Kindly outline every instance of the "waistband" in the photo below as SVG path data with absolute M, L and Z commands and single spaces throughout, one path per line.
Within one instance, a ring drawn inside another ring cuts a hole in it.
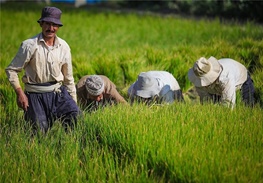
M 62 83 L 60 82 L 54 82 L 56 84 L 52 84 L 53 82 L 50 83 L 34 84 L 30 84 L 26 83 L 25 86 L 25 91 L 30 92 L 38 93 L 55 92 L 60 92 L 60 89 L 59 89 L 62 85 Z

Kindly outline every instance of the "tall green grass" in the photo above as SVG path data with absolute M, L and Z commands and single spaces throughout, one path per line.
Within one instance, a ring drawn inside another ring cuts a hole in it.
M 57 123 L 48 134 L 30 138 L 28 133 L 24 132 L 22 120 L 16 125 L 2 127 L 0 144 L 2 148 L 1 165 L 1 182 L 32 182 L 36 181 L 47 182 L 64 182 L 68 181 L 77 182 L 87 181 L 94 182 L 174 182 L 260 182 L 262 178 L 262 156 L 263 151 L 262 144 L 263 137 L 262 133 L 262 111 L 258 108 L 254 110 L 239 106 L 233 112 L 219 106 L 206 105 L 202 106 L 185 104 L 176 104 L 174 105 L 155 106 L 151 108 L 142 105 L 126 106 L 118 106 L 102 110 L 90 115 L 86 114 L 79 122 L 77 129 L 69 134 L 65 134 L 62 127 Z
M 1 4 L 0 71 L 0 113 L 0 182 L 263 182 L 263 138 L 262 129 L 263 114 L 259 104 L 253 109 L 244 107 L 238 96 L 236 109 L 232 110 L 221 106 L 209 104 L 202 105 L 187 98 L 187 90 L 192 87 L 187 77 L 187 71 L 199 57 L 212 55 L 218 58 L 225 57 L 234 58 L 247 66 L 252 74 L 257 92 L 257 100 L 263 102 L 262 67 L 263 34 L 261 26 L 248 22 L 242 25 L 233 23 L 229 24 L 223 24 L 218 20 L 193 20 L 170 16 L 164 17 L 147 15 L 127 14 L 94 11 L 89 9 L 76 9 L 70 6 L 61 4 L 54 4 L 63 10 L 62 21 L 64 25 L 57 34 L 71 45 L 75 82 L 85 74 L 106 74 L 117 86 L 119 91 L 126 97 L 127 89 L 141 71 L 154 70 L 166 70 L 172 73 L 178 81 L 187 99 L 185 103 L 179 104 L 146 106 L 138 104 L 124 106 L 120 105 L 103 109 L 91 114 L 85 113 L 79 119 L 78 125 L 73 132 L 66 134 L 59 122 L 45 135 L 41 133 L 32 138 L 23 117 L 23 112 L 16 106 L 16 95 L 7 80 L 4 70 L 16 53 L 21 41 L 39 33 L 41 29 L 37 23 L 43 4 L 29 3 L 14 3 L 10 2 Z

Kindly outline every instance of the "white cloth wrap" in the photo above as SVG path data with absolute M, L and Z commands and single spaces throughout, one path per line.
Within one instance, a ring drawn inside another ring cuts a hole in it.
M 33 85 L 29 84 L 25 84 L 25 91 L 30 92 L 39 93 L 54 92 L 52 91 L 57 92 L 61 91 L 60 90 L 59 88 L 60 88 L 62 84 L 63 83 L 59 82 L 58 83 L 48 86 Z

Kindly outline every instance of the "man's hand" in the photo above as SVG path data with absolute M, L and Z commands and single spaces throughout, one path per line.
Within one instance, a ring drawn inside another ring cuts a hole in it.
M 28 99 L 24 92 L 21 88 L 17 88 L 15 91 L 17 95 L 17 103 L 18 107 L 22 108 L 24 111 L 27 111 L 28 105 L 29 107 L 28 103 Z

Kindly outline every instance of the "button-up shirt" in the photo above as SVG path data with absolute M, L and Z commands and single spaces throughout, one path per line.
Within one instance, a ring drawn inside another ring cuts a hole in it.
M 24 69 L 25 73 L 22 79 L 22 83 L 37 84 L 56 81 L 57 82 L 62 82 L 66 86 L 69 93 L 75 101 L 77 101 L 75 84 L 74 83 L 72 64 L 70 47 L 64 40 L 56 36 L 55 41 L 53 46 L 48 46 L 45 42 L 42 36 L 42 32 L 34 37 L 23 41 L 16 55 L 10 64 L 6 69 L 6 73 L 9 80 L 13 88 L 16 89 L 21 87 L 19 80 L 18 73 Z
M 248 72 L 245 66 L 238 62 L 232 59 L 228 58 L 226 58 L 218 60 L 222 68 L 222 72 L 220 74 L 219 78 L 212 84 L 208 86 L 204 87 L 196 87 L 196 90 L 200 97 L 201 103 L 207 96 L 209 99 L 210 94 L 216 94 L 220 96 L 221 96 L 221 102 L 225 105 L 230 106 L 233 108 L 235 104 L 236 100 L 236 91 L 241 88 L 242 84 L 247 80 L 247 72 Z

